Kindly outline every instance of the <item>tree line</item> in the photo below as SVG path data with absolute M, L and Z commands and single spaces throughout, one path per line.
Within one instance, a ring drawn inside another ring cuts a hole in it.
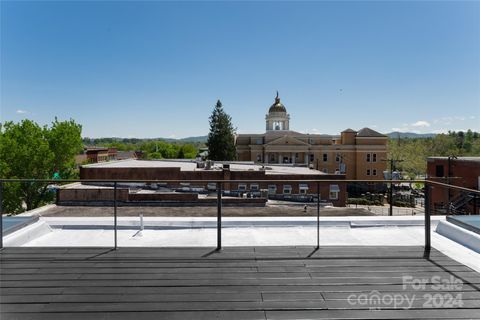
M 469 130 L 465 132 L 461 131 L 450 131 L 445 134 L 439 134 L 432 138 L 403 138 L 389 139 L 388 146 L 389 157 L 403 161 L 397 163 L 397 169 L 403 172 L 410 178 L 415 178 L 426 174 L 427 164 L 427 158 L 433 156 L 455 156 L 459 157 L 464 156 L 480 156 L 480 133 Z
M 204 144 L 199 142 L 193 143 L 186 143 L 181 141 L 175 142 L 168 142 L 162 139 L 152 139 L 108 138 L 99 138 L 93 139 L 84 137 L 83 142 L 85 146 L 98 146 L 111 148 L 115 148 L 119 151 L 141 151 L 144 159 L 194 159 L 201 148 L 205 146 Z
M 231 116 L 226 113 L 220 100 L 218 100 L 209 119 L 210 130 L 207 139 L 206 144 L 199 141 L 192 143 L 186 143 L 182 141 L 169 142 L 162 139 L 147 139 L 125 138 L 101 138 L 97 139 L 83 138 L 84 145 L 90 145 L 115 148 L 120 151 L 142 151 L 145 159 L 191 159 L 195 158 L 201 148 L 208 146 L 208 158 L 212 160 L 223 161 L 230 161 L 236 159 L 235 139 L 235 130 L 232 124 Z

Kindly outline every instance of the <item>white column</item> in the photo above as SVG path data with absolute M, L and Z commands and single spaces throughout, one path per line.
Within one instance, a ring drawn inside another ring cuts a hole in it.
M 292 153 L 292 164 L 295 164 L 295 153 Z
M 282 154 L 279 153 L 278 156 L 278 162 L 280 165 L 283 161 L 283 159 L 281 158 L 283 158 Z

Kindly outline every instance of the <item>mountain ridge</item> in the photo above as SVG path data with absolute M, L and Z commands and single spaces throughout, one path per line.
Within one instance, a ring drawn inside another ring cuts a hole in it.
M 156 140 L 160 140 L 168 142 L 199 143 L 206 143 L 208 137 L 206 134 L 201 136 L 193 136 L 182 138 L 166 138 L 162 137 L 154 138 L 128 138 L 112 137 L 90 138 L 86 137 L 83 139 L 96 139 L 94 140 L 110 139 L 119 141 L 126 140 L 143 140 L 147 141 Z M 433 138 L 438 134 L 432 133 L 421 133 L 407 132 L 403 132 L 393 131 L 395 132 L 386 133 L 385 135 L 392 139 L 403 138 Z

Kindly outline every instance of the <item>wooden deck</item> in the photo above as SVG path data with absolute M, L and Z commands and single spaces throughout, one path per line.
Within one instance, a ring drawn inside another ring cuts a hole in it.
M 226 319 L 230 320 L 241 319 L 480 319 L 480 274 L 434 250 L 426 258 L 422 247 L 363 247 L 321 247 L 318 251 L 310 247 L 230 247 L 218 252 L 208 248 L 122 248 L 116 251 L 98 248 L 6 248 L 1 253 L 0 319 L 83 319 Z M 419 288 L 404 284 L 404 277 L 426 281 L 425 285 Z M 437 279 L 445 284 L 438 289 Z

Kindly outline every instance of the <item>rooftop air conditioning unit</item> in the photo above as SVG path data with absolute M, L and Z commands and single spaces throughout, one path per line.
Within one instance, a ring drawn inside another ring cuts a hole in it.
M 207 160 L 205 164 L 205 168 L 206 170 L 210 170 L 212 168 L 213 162 L 211 160 Z

